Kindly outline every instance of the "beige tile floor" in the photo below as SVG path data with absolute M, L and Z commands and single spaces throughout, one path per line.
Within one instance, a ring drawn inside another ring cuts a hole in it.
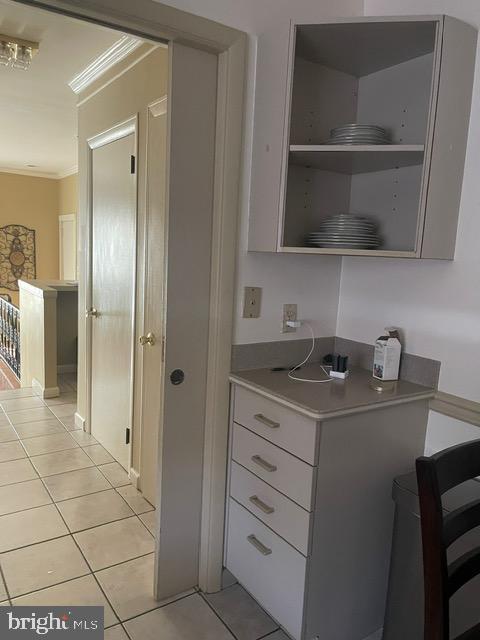
M 75 428 L 76 388 L 74 379 L 65 376 L 61 385 L 62 394 L 59 398 L 43 401 L 25 389 L 0 391 L 0 603 L 17 605 L 103 605 L 105 613 L 106 640 L 257 640 L 288 640 L 276 624 L 231 576 L 226 578 L 224 591 L 207 595 L 194 590 L 163 602 L 154 601 L 152 589 L 155 513 L 152 507 L 130 483 L 126 472 L 93 437 Z

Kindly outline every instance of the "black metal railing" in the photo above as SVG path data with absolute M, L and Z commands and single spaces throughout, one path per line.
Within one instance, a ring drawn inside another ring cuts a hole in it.
M 0 356 L 5 361 L 16 376 L 20 378 L 20 309 L 4 298 L 0 296 Z

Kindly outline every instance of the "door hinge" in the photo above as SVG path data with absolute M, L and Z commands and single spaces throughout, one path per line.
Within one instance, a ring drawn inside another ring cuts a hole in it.
M 136 159 L 134 155 L 131 155 L 131 165 L 130 170 L 131 174 L 135 174 L 136 168 Z
M 127 445 L 130 444 L 130 428 L 127 427 L 126 430 L 125 436 L 125 440 Z

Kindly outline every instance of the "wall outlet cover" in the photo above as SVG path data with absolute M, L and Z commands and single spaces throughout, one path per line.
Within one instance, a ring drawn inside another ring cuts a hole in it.
M 283 307 L 282 333 L 296 332 L 296 327 L 291 327 L 287 326 L 287 322 L 292 321 L 297 321 L 297 304 L 284 304 Z

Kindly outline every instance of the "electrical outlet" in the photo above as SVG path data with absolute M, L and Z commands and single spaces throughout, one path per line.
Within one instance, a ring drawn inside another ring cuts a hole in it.
M 244 299 L 243 318 L 259 318 L 260 316 L 261 299 L 262 289 L 259 287 L 244 287 Z
M 297 328 L 287 326 L 288 321 L 297 321 L 297 304 L 283 304 L 283 316 L 282 329 L 282 333 L 296 332 Z

